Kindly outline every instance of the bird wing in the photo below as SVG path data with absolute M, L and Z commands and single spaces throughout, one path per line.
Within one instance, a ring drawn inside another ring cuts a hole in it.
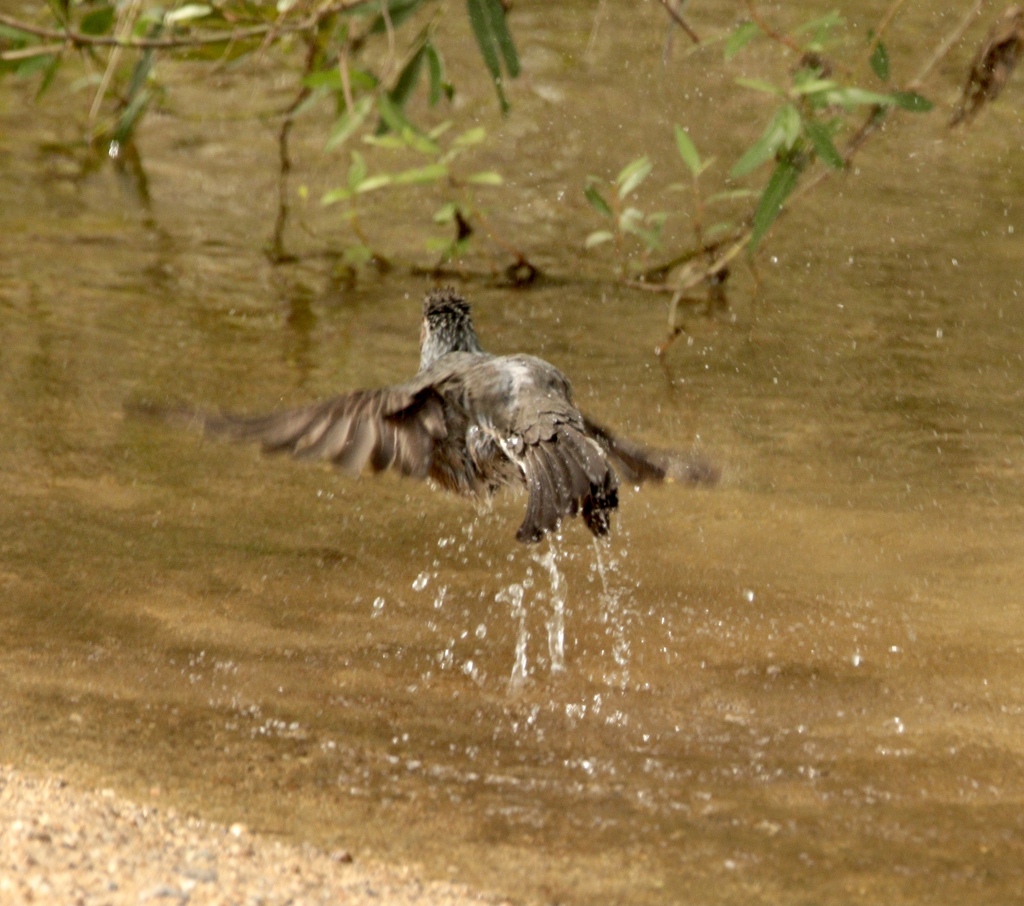
M 319 403 L 257 416 L 205 412 L 183 408 L 135 407 L 137 411 L 202 430 L 205 435 L 241 442 L 258 442 L 267 453 L 288 453 L 303 460 L 327 460 L 351 474 L 358 474 L 368 467 L 375 473 L 391 467 L 408 476 L 425 479 L 430 472 L 435 443 L 447 434 L 442 401 L 430 385 L 410 384 L 392 388 L 353 391 Z
M 713 484 L 719 479 L 719 471 L 717 467 L 698 453 L 685 453 L 650 448 L 643 445 L 615 435 L 609 430 L 583 415 L 587 433 L 598 441 L 611 457 L 618 472 L 629 483 L 639 483 L 650 481 L 672 481 L 696 484 Z

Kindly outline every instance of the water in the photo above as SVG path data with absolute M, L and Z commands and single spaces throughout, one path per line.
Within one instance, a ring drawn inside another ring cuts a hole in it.
M 504 496 L 486 511 L 391 476 L 357 481 L 123 418 L 125 398 L 187 399 L 255 411 L 400 379 L 416 368 L 420 280 L 399 269 L 344 291 L 320 257 L 273 269 L 258 254 L 273 221 L 273 143 L 251 122 L 155 117 L 142 138 L 152 203 L 144 209 L 108 166 L 82 174 L 50 143 L 71 129 L 7 98 L 0 135 L 0 330 L 0 597 L 0 758 L 275 834 L 399 861 L 529 900 L 587 903 L 1015 902 L 1024 896 L 1021 850 L 1024 501 L 1020 413 L 1024 339 L 1019 85 L 968 135 L 949 135 L 936 120 L 900 120 L 859 159 L 859 171 L 792 211 L 754 274 L 737 267 L 727 316 L 693 320 L 663 363 L 650 354 L 663 335 L 665 302 L 599 280 L 608 270 L 578 250 L 592 223 L 580 190 L 587 173 L 614 172 L 634 151 L 617 110 L 630 109 L 637 138 L 664 130 L 656 175 L 672 164 L 671 122 L 692 123 L 699 146 L 713 146 L 719 117 L 696 88 L 700 57 L 660 63 L 664 32 L 656 3 L 632 24 L 607 3 L 600 21 L 570 5 L 552 14 L 516 4 L 531 79 L 513 99 L 523 116 L 499 122 L 486 83 L 461 112 L 502 133 L 490 164 L 510 171 L 516 195 L 492 217 L 553 273 L 582 276 L 517 294 L 471 283 L 482 340 L 495 351 L 532 350 L 569 373 L 584 411 L 642 441 L 687 447 L 697 438 L 724 472 L 718 489 L 624 488 L 611 542 L 595 545 L 580 524 L 567 525 L 556 547 L 522 548 L 511 541 L 526 501 Z M 345 170 L 313 165 L 320 134 L 297 137 L 313 199 Z M 298 250 L 334 239 L 339 225 L 311 205 Z M 226 73 L 220 98 L 264 103 L 255 79 Z M 395 215 L 376 238 L 416 256 L 422 236 L 404 236 Z M 951 67 L 935 96 L 954 93 L 960 74 Z M 638 85 L 659 103 L 634 105 Z

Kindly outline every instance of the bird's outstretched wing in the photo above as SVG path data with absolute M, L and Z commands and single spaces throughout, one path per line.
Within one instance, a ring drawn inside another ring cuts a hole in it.
M 640 483 L 650 481 L 671 481 L 695 484 L 714 484 L 720 476 L 718 467 L 696 452 L 686 453 L 650 448 L 614 434 L 606 428 L 584 416 L 584 421 L 587 433 L 598 441 L 611 457 L 620 476 L 629 483 Z
M 426 478 L 430 473 L 435 443 L 446 437 L 443 401 L 431 387 L 412 386 L 355 391 L 318 403 L 259 416 L 247 416 L 141 403 L 130 406 L 130 411 L 203 431 L 207 436 L 259 443 L 267 453 L 288 453 L 300 459 L 329 461 L 353 475 L 368 468 L 376 473 L 392 467 L 407 477 Z

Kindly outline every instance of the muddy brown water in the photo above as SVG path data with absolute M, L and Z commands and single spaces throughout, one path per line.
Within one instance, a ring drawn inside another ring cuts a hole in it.
M 527 78 L 513 88 L 514 116 L 502 124 L 485 83 L 471 89 L 456 115 L 502 136 L 478 162 L 506 170 L 512 187 L 494 218 L 558 280 L 522 294 L 469 284 L 484 343 L 495 351 L 532 350 L 565 369 L 585 410 L 636 438 L 667 446 L 701 445 L 724 470 L 717 489 L 626 488 L 612 541 L 598 548 L 576 523 L 553 548 L 513 544 L 524 499 L 504 496 L 487 512 L 399 478 L 353 480 L 123 418 L 125 398 L 188 399 L 255 411 L 400 379 L 416 368 L 419 300 L 430 282 L 400 269 L 345 290 L 318 257 L 274 269 L 259 254 L 274 213 L 273 127 L 248 117 L 286 96 L 268 73 L 221 75 L 227 113 L 201 114 L 203 93 L 183 76 L 174 115 L 152 116 L 141 139 L 151 203 L 107 166 L 86 172 L 60 143 L 75 133 L 59 110 L 33 110 L 18 90 L 0 93 L 0 423 L 0 758 L 276 835 L 405 862 L 528 901 L 637 903 L 1013 902 L 1024 898 L 1024 530 L 1023 360 L 1024 163 L 1019 85 L 969 135 L 945 133 L 938 119 L 898 120 L 859 157 L 857 169 L 793 210 L 764 254 L 757 278 L 738 268 L 728 315 L 694 320 L 662 365 L 650 353 L 663 332 L 664 300 L 613 286 L 602 259 L 579 250 L 594 223 L 581 196 L 586 173 L 609 173 L 662 134 L 653 156 L 672 182 L 671 122 L 690 122 L 701 146 L 731 145 L 709 112 L 711 86 L 681 91 L 704 71 L 699 57 L 676 54 L 662 70 L 662 13 L 650 2 L 631 21 L 615 3 L 559 10 L 516 4 Z M 311 198 L 342 178 L 345 161 L 319 158 L 321 136 L 311 124 L 296 140 Z M 311 203 L 293 239 L 301 252 L 339 239 L 345 228 Z M 381 242 L 418 256 L 422 229 L 403 237 L 398 217 L 373 220 Z M 965 43 L 936 84 L 939 100 L 952 98 L 971 49 Z M 564 666 L 550 638 L 563 608 Z M 650 109 L 634 100 L 650 85 Z

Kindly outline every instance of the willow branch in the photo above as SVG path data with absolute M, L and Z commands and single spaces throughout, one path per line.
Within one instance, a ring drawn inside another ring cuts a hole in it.
M 649 280 L 655 280 L 675 268 L 685 264 L 677 279 L 654 290 L 673 294 L 690 289 L 722 270 L 749 243 L 753 227 L 748 224 L 728 238 L 711 246 L 689 249 L 667 263 L 651 269 L 644 275 Z M 907 91 L 919 89 L 934 69 L 961 38 L 980 13 L 989 0 L 977 0 L 974 5 L 951 32 L 937 45 L 936 49 L 906 87 Z M 887 116 L 888 108 L 873 107 L 863 122 L 847 141 L 841 154 L 847 167 L 872 134 L 876 131 Z M 814 189 L 835 171 L 821 166 L 817 171 L 801 181 L 787 201 L 787 208 Z M 698 259 L 711 257 L 710 263 L 700 266 Z
M 51 41 L 58 41 L 78 47 L 116 47 L 128 49 L 175 49 L 204 46 L 260 39 L 272 33 L 281 34 L 303 32 L 315 27 L 330 12 L 341 12 L 359 5 L 362 0 L 340 0 L 304 19 L 291 23 L 273 22 L 214 33 L 210 32 L 157 38 L 129 37 L 87 34 L 69 29 L 60 30 L 36 26 L 0 12 L 0 24 L 29 35 Z M 0 56 L 7 59 L 6 53 Z

